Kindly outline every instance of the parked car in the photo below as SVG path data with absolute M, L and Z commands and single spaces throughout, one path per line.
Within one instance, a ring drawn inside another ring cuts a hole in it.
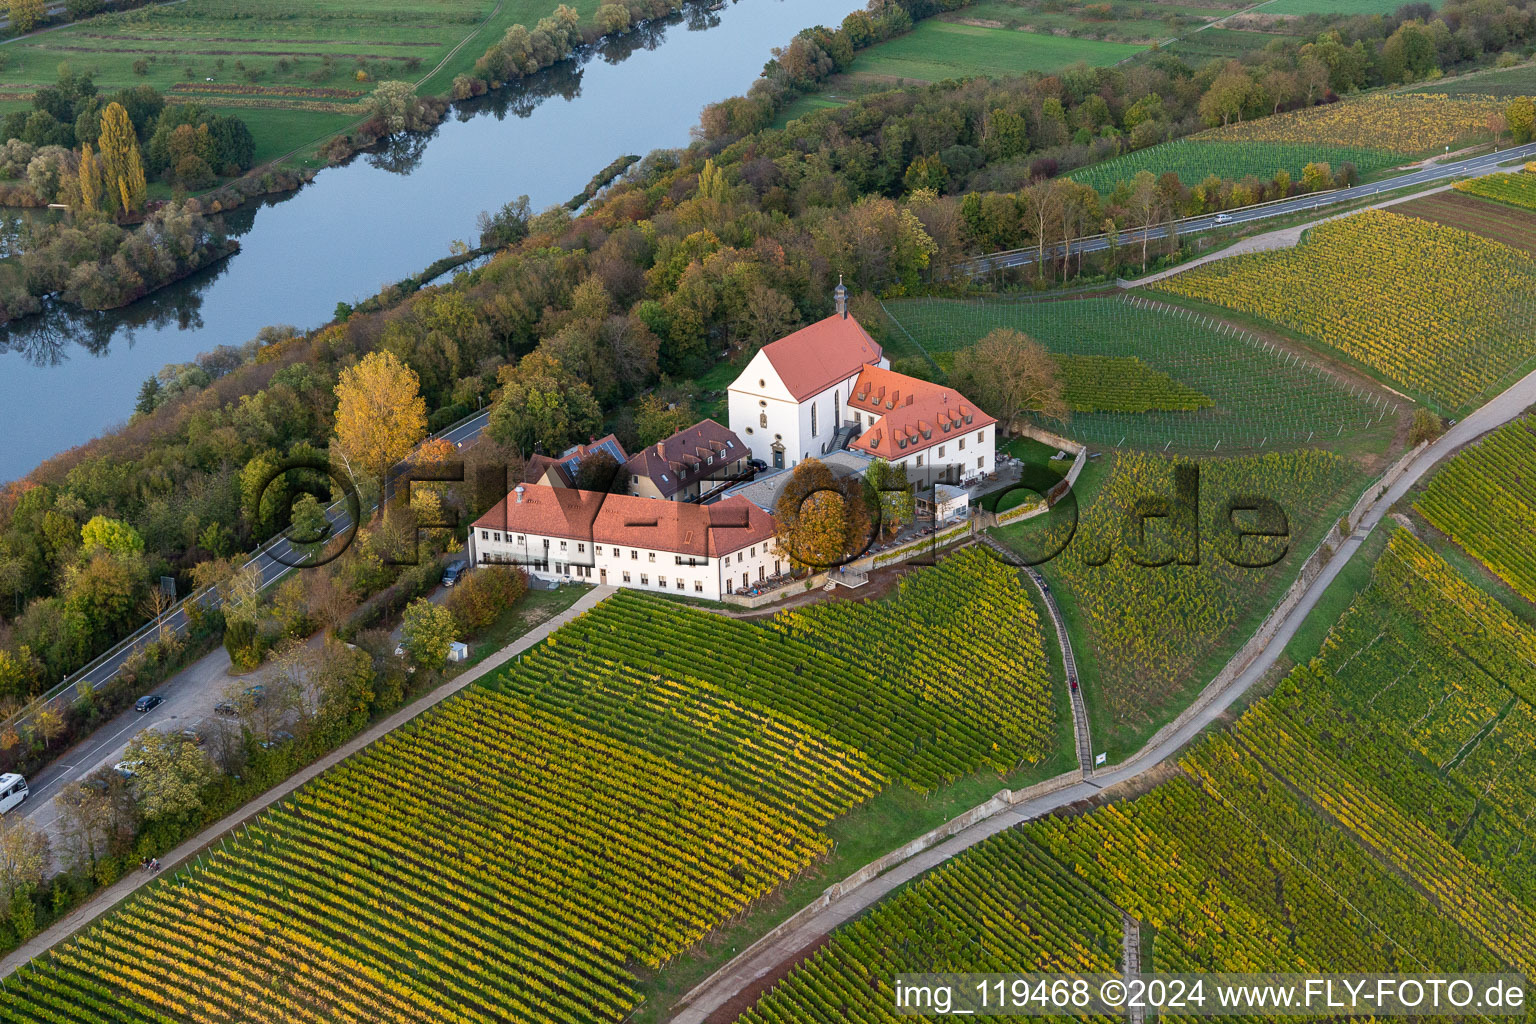
M 262 749 L 270 749 L 276 746 L 290 742 L 294 739 L 293 733 L 283 730 L 279 730 L 270 735 L 268 740 L 263 741 L 259 744 Z
M 264 686 L 257 684 L 244 688 L 243 697 L 247 699 L 252 707 L 259 706 L 264 698 Z M 233 717 L 240 713 L 240 709 L 234 701 L 225 699 L 216 703 L 213 710 L 218 715 Z
M 469 563 L 465 560 L 456 560 L 448 565 L 444 570 L 441 581 L 444 586 L 453 586 L 469 568 Z
M 136 712 L 142 713 L 147 712 L 163 702 L 162 696 L 150 694 L 142 696 L 137 700 L 134 706 Z
M 23 803 L 29 794 L 28 784 L 23 776 L 13 773 L 0 774 L 0 815 Z
M 751 459 L 749 464 L 752 469 L 758 471 L 763 471 L 768 468 L 766 461 L 756 458 Z
M 196 729 L 189 728 L 180 731 L 179 735 L 183 740 L 196 746 L 202 746 L 205 741 L 204 736 Z
M 114 770 L 125 779 L 131 779 L 142 765 L 143 761 L 135 760 L 133 761 L 123 761 L 118 763 L 114 766 Z
M 227 700 L 219 700 L 214 707 L 214 713 L 219 715 L 233 717 L 238 715 L 238 709 L 233 701 Z

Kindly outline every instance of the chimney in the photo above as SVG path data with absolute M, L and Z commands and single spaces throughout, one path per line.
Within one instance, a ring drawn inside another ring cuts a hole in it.
M 848 317 L 847 298 L 847 291 L 842 281 L 842 276 L 840 273 L 839 278 L 839 282 L 834 292 L 834 298 L 837 315 L 845 319 Z
M 525 488 L 523 484 L 518 484 L 514 490 L 516 497 L 516 503 L 521 504 L 524 498 Z

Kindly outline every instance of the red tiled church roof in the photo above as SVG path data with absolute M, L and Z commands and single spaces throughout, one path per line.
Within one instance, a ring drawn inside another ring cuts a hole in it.
M 862 366 L 878 362 L 882 355 L 882 349 L 853 317 L 834 314 L 768 345 L 763 350 L 785 386 L 797 401 L 802 401 L 856 374 Z

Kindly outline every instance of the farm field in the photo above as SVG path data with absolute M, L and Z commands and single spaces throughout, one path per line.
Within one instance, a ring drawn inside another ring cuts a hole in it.
M 1056 358 L 1067 404 L 1074 413 L 1114 412 L 1137 413 L 1156 411 L 1191 411 L 1212 406 L 1213 402 L 1209 397 L 1161 372 L 1150 368 L 1138 358 L 1088 355 L 1061 355 Z
M 1094 445 L 1205 453 L 1299 447 L 1331 436 L 1336 450 L 1383 450 L 1398 410 L 1394 403 L 1343 381 L 1320 367 L 1202 315 L 1141 298 L 1099 297 L 1065 301 L 906 299 L 884 303 L 890 326 L 882 336 L 893 357 L 927 354 L 943 367 L 947 354 L 970 345 L 1000 326 L 1023 331 L 1059 355 L 1130 358 L 1209 399 L 1211 404 L 1184 411 L 1075 413 L 1069 425 L 1045 424 Z M 1089 398 L 1080 385 L 1077 402 L 1101 408 L 1117 404 Z
M 1334 14 L 1347 16 L 1366 15 L 1391 15 L 1401 6 L 1392 0 L 1272 0 L 1258 10 L 1265 15 L 1302 15 L 1312 13 Z M 1444 0 L 1433 0 L 1429 5 L 1437 10 Z
M 1517 209 L 1503 203 L 1479 197 L 1481 193 L 1466 190 L 1439 193 L 1393 206 L 1394 212 L 1470 232 L 1536 256 L 1536 209 Z M 1536 205 L 1536 189 L 1530 193 L 1530 200 Z M 1531 179 L 1536 182 L 1536 175 L 1520 175 Z
M 1432 525 L 1480 561 L 1528 601 L 1536 602 L 1536 499 L 1529 482 L 1536 477 L 1536 421 L 1526 418 L 1514 421 L 1467 448 L 1438 470 L 1414 507 Z
M 1109 5 L 1107 12 L 1099 8 L 1091 9 L 1088 0 L 1064 3 L 1053 0 L 980 0 L 961 9 L 938 16 L 941 20 L 1047 34 L 1145 44 L 1164 40 L 1190 28 L 1233 13 L 1231 8 L 1159 2 L 1129 3 L 1119 2 Z
M 1474 401 L 1536 357 L 1536 262 L 1527 254 L 1477 234 L 1378 209 L 1314 226 L 1295 249 L 1241 255 L 1211 263 L 1161 281 L 1153 288 L 1263 316 L 1336 349 L 1448 414 Z
M 851 75 L 887 79 L 934 81 L 971 76 L 1001 76 L 1057 69 L 1079 61 L 1094 65 L 1109 65 L 1141 51 L 1142 47 L 1123 43 L 1072 38 L 928 19 L 918 23 L 911 32 L 860 52 L 848 69 Z
M 91 73 L 104 92 L 146 83 L 163 90 L 171 101 L 198 102 L 245 118 L 257 140 L 256 158 L 259 163 L 341 129 L 366 114 L 362 101 L 380 80 L 398 79 L 422 83 L 423 94 L 446 92 L 454 74 L 468 70 L 492 40 L 513 23 L 530 23 L 554 11 L 555 0 L 433 0 L 429 2 L 328 0 L 321 3 L 275 0 L 254 6 L 241 0 L 190 0 L 106 15 L 7 44 L 8 59 L 0 76 L 0 92 L 12 97 L 0 103 L 0 113 L 29 108 L 32 88 L 55 79 L 57 65 L 66 61 L 73 71 Z M 473 36 L 440 73 L 427 76 L 461 41 Z M 589 16 L 598 6 L 597 0 L 574 0 L 570 5 Z
M 978 845 L 849 924 L 739 1019 L 744 1024 L 832 1020 L 872 1022 L 890 1019 L 864 992 L 880 993 L 881 975 L 861 968 L 871 962 L 887 975 L 903 970 L 906 947 L 942 962 L 951 943 L 1007 950 L 1018 928 L 1012 914 L 993 910 L 992 886 L 1051 920 L 1040 942 L 1066 931 L 1092 954 L 1112 924 L 1099 909 L 1107 903 L 1142 923 L 1142 963 L 1160 972 L 1333 970 L 1375 972 L 1530 970 L 1536 959 L 1536 854 L 1527 848 L 1523 826 L 1536 791 L 1536 721 L 1514 687 L 1530 684 L 1536 637 L 1405 531 L 1395 530 L 1365 589 L 1334 625 L 1316 658 L 1290 672 L 1271 695 L 1258 699 L 1228 730 L 1203 741 L 1181 759 L 1178 774 L 1142 795 L 1079 813 L 1041 817 Z M 1046 909 L 1075 890 L 1077 913 L 1061 921 Z M 1046 947 L 1027 952 L 1040 970 L 1060 970 Z M 1015 869 L 1001 875 L 996 864 L 1004 849 Z M 1468 635 L 1488 642 L 1468 651 Z
M 1195 66 L 1213 59 L 1235 59 L 1263 49 L 1275 41 L 1291 42 L 1300 38 L 1280 32 L 1214 27 L 1186 34 L 1165 48 Z
M 1214 129 L 1194 137 L 1199 140 L 1325 145 L 1384 150 L 1403 155 L 1416 155 L 1489 137 L 1488 116 L 1501 112 L 1504 104 L 1486 98 L 1441 96 L 1416 93 L 1396 94 L 1373 94 L 1362 98 L 1307 108 Z
M 1536 172 L 1527 170 L 1520 173 L 1493 175 L 1456 182 L 1456 189 L 1460 192 L 1531 210 L 1536 210 Z
M 1072 172 L 1069 177 L 1107 195 L 1121 182 L 1129 182 L 1139 171 L 1146 170 L 1156 175 L 1172 172 L 1186 185 L 1195 186 L 1209 176 L 1235 180 L 1251 175 L 1267 181 L 1281 168 L 1299 182 L 1305 164 L 1322 160 L 1336 169 L 1347 162 L 1355 165 L 1362 175 L 1394 167 L 1402 162 L 1400 157 L 1386 151 L 1329 145 L 1295 144 L 1280 142 L 1223 142 L 1198 139 L 1177 140 L 1130 153 Z
M 1114 759 L 1135 749 L 1204 679 L 1204 667 L 1247 640 L 1246 632 L 1261 616 L 1353 494 L 1356 475 L 1345 461 L 1331 452 L 1309 449 L 1258 456 L 1202 459 L 1198 464 L 1129 451 L 1116 455 L 1097 494 L 1081 497 L 1075 534 L 1063 553 L 1043 568 L 1057 589 L 1076 642 L 1091 653 L 1093 668 L 1083 672 L 1096 743 Z M 1226 521 L 1224 501 L 1236 494 L 1265 496 L 1280 505 L 1290 537 L 1283 542 L 1253 538 L 1235 542 Z M 1132 509 L 1149 497 L 1172 501 L 1177 497 L 1175 470 L 1178 465 L 1198 466 L 1198 541 L 1191 533 L 1192 524 L 1166 519 L 1150 522 L 1140 550 Z M 1244 568 L 1233 561 L 1260 565 L 1282 555 L 1268 568 Z M 998 534 L 1008 543 L 1008 528 Z

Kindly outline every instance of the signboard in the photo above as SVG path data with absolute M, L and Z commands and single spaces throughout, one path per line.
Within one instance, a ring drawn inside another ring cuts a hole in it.
M 1099 766 L 1105 764 L 1107 759 L 1107 754 L 1102 752 L 1095 755 L 1095 766 Z

